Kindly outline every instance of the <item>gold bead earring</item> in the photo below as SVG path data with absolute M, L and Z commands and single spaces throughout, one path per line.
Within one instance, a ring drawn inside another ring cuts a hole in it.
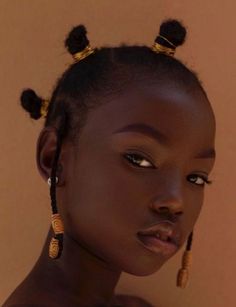
M 191 246 L 192 242 L 193 232 L 191 232 L 188 238 L 187 243 L 186 249 L 182 257 L 182 266 L 179 270 L 177 276 L 177 287 L 184 288 L 185 288 L 188 283 L 189 275 L 189 269 L 192 263 L 192 257 Z
M 60 257 L 62 252 L 63 246 L 63 240 L 64 228 L 62 220 L 60 215 L 57 211 L 57 209 L 55 205 L 54 208 L 53 212 L 54 211 L 51 217 L 51 221 L 52 227 L 54 231 L 55 235 L 54 236 L 51 240 L 49 247 L 49 255 L 52 259 L 56 259 Z M 51 188 L 51 179 L 49 176 L 48 180 L 48 184 Z M 55 184 L 59 183 L 58 182 L 58 177 L 55 177 Z
M 54 259 L 59 258 L 61 254 L 62 248 L 62 242 L 64 230 L 63 224 L 59 213 L 55 213 L 57 214 L 52 214 L 52 225 L 55 235 L 51 240 L 49 247 L 49 256 Z

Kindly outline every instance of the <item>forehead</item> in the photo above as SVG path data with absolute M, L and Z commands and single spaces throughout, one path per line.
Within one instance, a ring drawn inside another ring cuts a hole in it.
M 206 97 L 199 91 L 191 92 L 177 86 L 152 84 L 153 85 L 145 85 L 133 86 L 118 96 L 112 97 L 105 103 L 101 106 L 92 110 L 89 114 L 85 130 L 86 134 L 94 135 L 96 133 L 97 137 L 109 137 L 115 131 L 125 126 L 137 123 L 142 123 L 147 124 L 157 129 L 167 136 L 172 145 L 186 146 L 186 143 L 196 145 L 197 148 L 202 147 L 202 149 L 213 146 L 215 131 L 215 119 L 210 105 Z

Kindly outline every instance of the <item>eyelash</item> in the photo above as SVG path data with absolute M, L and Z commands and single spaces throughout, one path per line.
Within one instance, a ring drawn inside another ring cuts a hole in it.
M 143 168 L 156 168 L 154 167 L 147 167 L 137 166 L 138 164 L 134 162 L 133 163 L 133 158 L 127 158 L 128 156 L 131 157 L 135 157 L 142 158 L 139 160 L 145 160 L 149 162 L 149 163 L 153 165 L 150 161 L 143 156 L 139 154 L 133 153 L 126 153 L 128 154 L 124 154 L 124 158 L 130 163 L 136 166 L 136 167 Z M 191 174 L 193 175 L 188 175 L 187 178 L 193 177 L 196 178 L 200 178 L 205 182 L 202 184 L 196 184 L 196 185 L 204 187 L 206 183 L 207 184 L 212 184 L 212 180 L 211 182 L 207 177 L 198 175 L 196 174 Z M 192 180 L 191 182 L 193 182 Z

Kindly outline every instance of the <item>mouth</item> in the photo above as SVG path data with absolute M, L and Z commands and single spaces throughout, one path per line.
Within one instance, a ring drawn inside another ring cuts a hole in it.
M 137 236 L 139 240 L 147 249 L 152 251 L 157 254 L 162 254 L 167 257 L 169 257 L 175 254 L 179 248 L 180 247 L 181 237 L 180 232 L 176 229 L 173 228 L 173 224 L 168 221 L 162 221 L 147 229 L 142 231 L 137 232 Z

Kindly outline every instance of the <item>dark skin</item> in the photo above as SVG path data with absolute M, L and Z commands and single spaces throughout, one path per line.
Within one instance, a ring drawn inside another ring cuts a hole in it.
M 63 251 L 59 259 L 53 260 L 48 257 L 48 246 L 53 233 L 51 227 L 41 254 L 35 266 L 4 307 L 16 303 L 36 302 L 42 306 L 112 306 L 116 300 L 114 292 L 122 271 L 139 276 L 147 276 L 156 272 L 169 258 L 162 253 L 156 254 L 144 248 L 138 239 L 136 233 L 147 228 L 164 219 L 172 220 L 181 232 L 182 236 L 179 249 L 184 245 L 198 218 L 203 204 L 204 189 L 202 177 L 210 173 L 213 167 L 215 159 L 211 149 L 214 149 L 215 131 L 215 118 L 208 100 L 199 89 L 195 91 L 187 91 L 182 87 L 169 84 L 154 85 L 132 85 L 125 93 L 118 97 L 112 98 L 110 102 L 92 110 L 80 137 L 78 146 L 74 147 L 68 140 L 63 143 L 59 161 L 57 192 L 57 205 L 65 227 Z M 42 130 L 38 139 L 37 150 L 37 163 L 39 171 L 45 182 L 50 175 L 56 144 L 55 128 L 51 127 Z M 169 140 L 162 144 L 145 135 L 135 132 L 113 133 L 120 128 L 132 123 L 144 123 L 157 129 L 167 136 Z M 142 155 L 141 166 L 136 166 L 123 157 L 125 153 L 134 153 Z M 190 181 L 186 176 L 197 174 L 195 182 Z M 144 306 L 146 305 L 128 303 L 123 306 Z

